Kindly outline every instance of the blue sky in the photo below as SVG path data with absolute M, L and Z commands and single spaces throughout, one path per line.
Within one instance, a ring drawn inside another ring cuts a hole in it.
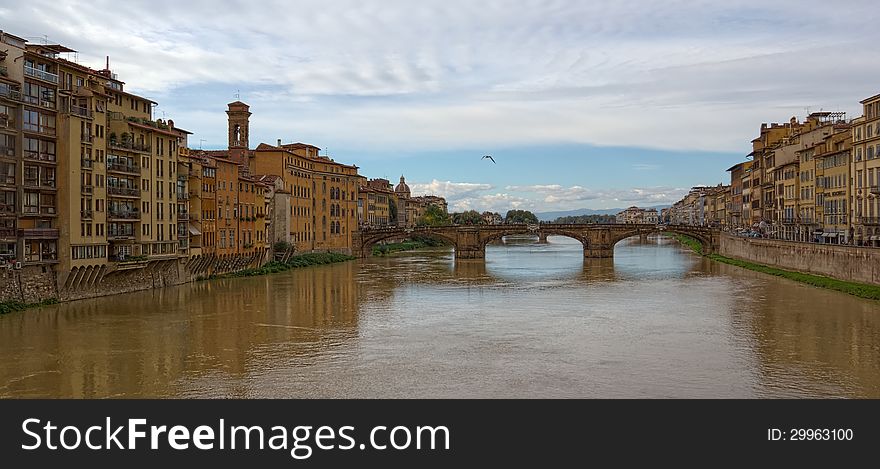
M 534 0 L 477 2 L 449 0 L 363 2 L 350 0 L 242 1 L 93 1 L 31 0 L 0 5 L 0 29 L 40 42 L 44 37 L 81 51 L 70 59 L 101 69 L 106 55 L 129 90 L 159 101 L 156 117 L 174 118 L 176 124 L 194 132 L 191 147 L 220 148 L 225 144 L 225 106 L 237 94 L 253 108 L 251 143 L 304 141 L 322 147 L 336 160 L 359 165 L 366 176 L 396 179 L 403 173 L 415 191 L 447 196 L 454 210 L 524 208 L 539 211 L 673 203 L 691 186 L 725 181 L 724 169 L 743 158 L 761 123 L 783 121 L 817 110 L 840 110 L 858 116 L 860 100 L 880 91 L 876 44 L 880 38 L 874 1 L 853 0 L 830 4 L 826 1 L 616 1 Z M 479 160 L 482 154 L 495 155 L 498 165 Z

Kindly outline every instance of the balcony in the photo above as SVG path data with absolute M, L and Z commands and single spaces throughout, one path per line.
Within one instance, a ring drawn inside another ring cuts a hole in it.
M 113 241 L 134 240 L 134 234 L 133 230 L 131 231 L 126 231 L 108 231 L 107 237 L 109 241 Z
M 15 205 L 0 204 L 0 216 L 15 216 L 16 212 L 16 208 Z
M 109 195 L 127 197 L 140 197 L 140 189 L 136 188 L 124 187 L 118 187 L 108 186 L 107 191 Z
M 124 141 L 110 141 L 109 145 L 111 148 L 129 151 L 141 152 L 146 153 L 151 153 L 151 149 L 150 145 L 145 144 L 141 143 Z
M 3 176 L 0 176 L 0 184 L 7 185 L 15 185 L 16 183 L 16 177 L 14 176 L 7 175 Z
M 139 210 L 133 209 L 128 210 L 120 209 L 110 209 L 108 213 L 109 219 L 114 220 L 140 220 L 140 214 Z
M 92 194 L 94 191 L 94 186 L 92 185 L 85 185 L 85 184 L 81 186 L 81 193 L 84 194 Z
M 81 134 L 81 142 L 83 143 L 92 144 L 94 139 L 94 136 L 89 134 Z
M 187 192 L 183 192 L 177 191 L 176 194 L 178 200 L 188 200 L 189 198 L 189 193 Z
M 181 221 L 184 221 L 189 220 L 189 213 L 187 212 L 178 211 L 177 214 L 177 219 Z
M 23 155 L 25 159 L 42 162 L 56 163 L 57 162 L 55 154 L 43 153 L 32 151 L 25 151 Z
M 40 180 L 36 179 L 25 178 L 23 185 L 26 187 L 39 189 L 52 190 L 56 190 L 56 181 L 53 179 L 44 179 Z
M 20 90 L 13 89 L 11 88 L 5 87 L 0 89 L 0 98 L 4 98 L 15 101 L 22 101 L 22 95 Z
M 38 69 L 33 67 L 25 66 L 24 71 L 25 76 L 36 78 L 54 84 L 58 84 L 58 75 Z
M 56 136 L 56 128 L 30 123 L 25 123 L 22 128 L 23 131 L 48 136 Z
M 16 229 L 12 228 L 0 228 L 0 239 L 7 240 L 14 240 L 17 238 L 17 234 Z
M 16 155 L 15 151 L 15 147 L 11 147 L 0 145 L 0 157 L 14 158 Z
M 81 218 L 85 220 L 91 220 L 93 217 L 93 211 L 91 210 L 81 210 Z
M 791 225 L 792 224 L 798 224 L 799 222 L 799 218 L 797 217 L 783 217 L 781 220 L 782 223 Z
M 59 229 L 43 228 L 31 228 L 27 229 L 18 229 L 18 236 L 27 239 L 58 239 L 60 235 Z
M 93 119 L 93 112 L 86 107 L 71 105 L 69 108 L 69 114 L 89 119 Z
M 92 169 L 93 167 L 94 161 L 90 159 L 81 159 L 81 168 L 86 169 Z
M 859 220 L 859 224 L 864 225 L 880 225 L 880 217 L 860 217 Z
M 106 165 L 108 171 L 125 173 L 141 175 L 141 170 L 140 166 L 132 164 L 127 164 L 115 162 L 107 162 Z
M 880 195 L 880 185 L 873 185 L 868 187 L 867 186 L 867 191 L 872 194 L 879 195 Z
M 9 130 L 13 131 L 16 130 L 15 124 L 15 120 L 13 117 L 6 114 L 0 114 L 0 130 Z

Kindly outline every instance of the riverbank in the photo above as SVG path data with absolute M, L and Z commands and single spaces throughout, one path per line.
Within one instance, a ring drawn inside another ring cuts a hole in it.
M 37 303 L 26 303 L 18 301 L 10 301 L 0 302 L 0 314 L 5 314 L 24 310 L 37 307 L 58 304 L 58 300 L 54 298 L 50 298 Z
M 199 280 L 209 280 L 227 278 L 247 277 L 272 274 L 287 271 L 293 269 L 320 265 L 324 265 L 351 261 L 356 259 L 355 257 L 338 253 L 311 253 L 293 256 L 287 262 L 272 261 L 258 268 L 253 268 L 231 273 L 200 278 Z
M 412 251 L 432 247 L 438 247 L 446 245 L 442 241 L 431 238 L 415 238 L 411 240 L 397 243 L 391 243 L 374 246 L 372 252 L 373 256 L 386 256 L 397 252 Z
M 716 254 L 704 255 L 699 241 L 683 235 L 672 234 L 672 237 L 695 252 L 714 261 L 799 282 L 818 287 L 838 291 L 861 298 L 873 300 L 880 300 L 880 286 L 871 285 L 840 280 L 829 277 L 782 269 L 765 265 L 728 257 Z

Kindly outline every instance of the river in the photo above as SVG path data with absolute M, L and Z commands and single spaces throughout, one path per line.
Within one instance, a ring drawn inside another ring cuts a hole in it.
M 880 304 L 713 262 L 690 253 L 669 238 L 631 239 L 618 243 L 613 260 L 584 260 L 579 242 L 551 236 L 549 245 L 519 239 L 488 247 L 486 261 L 455 262 L 451 250 L 439 248 L 267 276 L 213 281 L 51 306 L 0 316 L 0 397 L 226 397 L 235 398 L 466 397 L 489 398 L 549 397 L 624 398 L 880 397 Z

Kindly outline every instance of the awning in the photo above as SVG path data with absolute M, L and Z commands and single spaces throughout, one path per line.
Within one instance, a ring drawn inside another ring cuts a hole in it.
M 823 236 L 821 237 L 827 238 L 831 237 L 832 234 L 830 233 L 825 233 L 821 235 Z
M 203 234 L 193 225 L 192 224 L 188 224 L 189 233 L 194 236 L 198 236 Z
M 870 239 L 871 240 L 873 241 L 880 240 L 880 236 L 874 235 L 875 236 L 871 236 Z
M 838 237 L 840 233 L 827 233 L 828 237 L 830 237 L 834 238 Z

